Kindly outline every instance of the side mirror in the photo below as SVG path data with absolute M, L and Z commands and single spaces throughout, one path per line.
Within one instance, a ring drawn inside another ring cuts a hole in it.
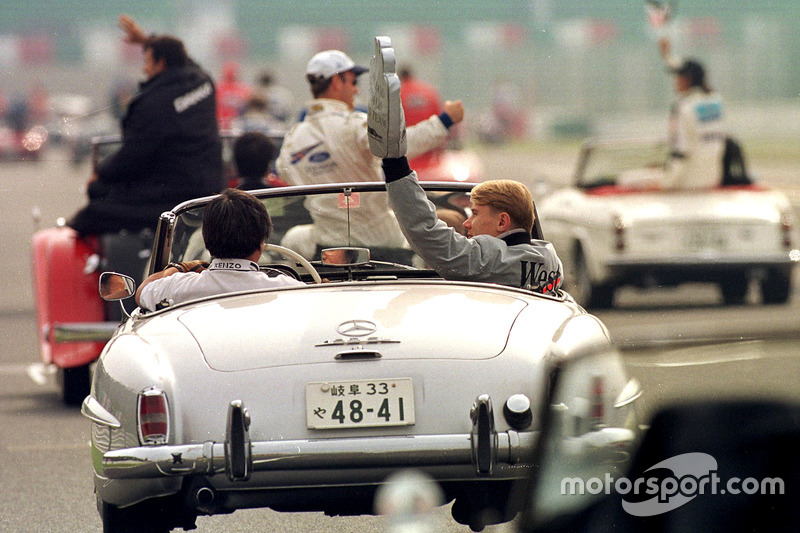
M 321 253 L 321 257 L 323 265 L 340 267 L 357 266 L 369 263 L 370 259 L 370 254 L 369 249 L 365 248 L 349 247 L 341 247 L 337 248 L 323 249 Z
M 136 283 L 133 278 L 126 275 L 113 272 L 103 272 L 100 277 L 99 284 L 99 292 L 102 299 L 106 301 L 117 301 L 126 299 L 134 296 L 136 288 Z

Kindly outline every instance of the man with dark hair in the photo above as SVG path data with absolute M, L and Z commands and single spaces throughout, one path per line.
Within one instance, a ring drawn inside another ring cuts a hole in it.
M 696 189 L 716 186 L 722 184 L 723 170 L 723 157 L 726 138 L 722 98 L 708 86 L 704 66 L 694 59 L 680 59 L 672 55 L 670 41 L 665 37 L 659 41 L 661 55 L 668 69 L 675 77 L 675 86 L 677 98 L 671 109 L 669 132 L 670 136 L 670 153 L 663 182 L 666 188 Z
M 277 151 L 273 143 L 267 136 L 260 132 L 248 132 L 243 134 L 235 141 L 233 150 L 234 160 L 240 181 L 237 188 L 247 190 L 271 187 L 265 178 L 276 155 Z
M 168 35 L 152 35 L 146 39 L 143 45 L 145 56 L 150 55 L 153 64 L 157 64 L 163 59 L 166 68 L 178 68 L 186 66 L 189 62 L 188 56 L 184 46 L 183 42 L 176 38 Z
M 224 187 L 221 148 L 216 117 L 215 90 L 212 78 L 187 56 L 183 43 L 174 37 L 164 35 L 148 37 L 133 19 L 123 14 L 118 21 L 128 42 L 141 45 L 144 51 L 143 72 L 146 78 L 129 104 L 122 120 L 122 145 L 119 151 L 102 161 L 88 185 L 89 204 L 77 213 L 69 223 L 80 235 L 93 235 L 155 228 L 159 215 L 179 203 L 195 197 L 217 193 Z
M 272 223 L 264 204 L 250 193 L 236 189 L 226 189 L 206 206 L 203 216 L 202 236 L 206 247 L 212 258 L 210 264 L 198 260 L 181 263 L 172 263 L 164 270 L 153 274 L 143 281 L 136 293 L 136 301 L 141 307 L 152 310 L 165 305 L 172 305 L 207 296 L 254 289 L 297 286 L 303 283 L 287 275 L 270 276 L 259 269 L 257 262 L 261 256 L 265 243 L 272 231 Z

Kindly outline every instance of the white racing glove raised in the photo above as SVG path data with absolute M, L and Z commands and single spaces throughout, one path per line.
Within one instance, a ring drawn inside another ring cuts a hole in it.
M 401 86 L 399 78 L 395 72 L 396 61 L 390 38 L 385 36 L 379 36 L 374 39 L 375 53 L 370 62 L 370 95 L 368 109 L 368 136 L 371 153 L 379 158 L 399 158 L 405 156 L 407 147 L 404 112 L 401 104 L 400 91 Z

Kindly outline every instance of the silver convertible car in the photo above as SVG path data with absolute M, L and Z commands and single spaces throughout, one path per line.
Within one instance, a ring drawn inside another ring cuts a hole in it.
M 485 524 L 511 520 L 519 509 L 507 506 L 515 483 L 527 479 L 535 454 L 553 369 L 567 361 L 579 362 L 559 402 L 560 430 L 577 448 L 597 451 L 602 470 L 614 470 L 614 456 L 633 444 L 638 435 L 636 400 L 642 394 L 637 380 L 630 379 L 604 325 L 563 293 L 551 296 L 494 284 L 446 281 L 423 264 L 406 243 L 365 247 L 354 238 L 374 221 L 360 219 L 357 210 L 371 202 L 387 203 L 383 182 L 255 190 L 271 214 L 275 230 L 259 263 L 264 271 L 300 278 L 305 285 L 220 295 L 147 311 L 135 308 L 117 329 L 100 356 L 82 413 L 90 419 L 95 491 L 105 532 L 191 530 L 197 516 L 230 513 L 238 509 L 268 507 L 278 511 L 323 511 L 329 515 L 371 514 L 376 490 L 397 470 L 415 468 L 437 480 L 456 520 L 479 532 Z M 201 237 L 202 213 L 210 197 L 181 204 L 160 217 L 150 272 L 158 271 L 171 262 L 208 258 Z M 331 238 L 334 221 L 328 221 L 326 246 L 306 257 L 281 245 L 293 227 L 315 225 L 310 213 L 326 202 L 341 208 L 342 234 Z M 428 183 L 423 186 L 437 207 L 462 213 L 469 208 L 470 184 Z M 123 299 L 134 292 L 134 280 L 108 272 L 101 279 L 101 289 L 124 280 L 125 288 L 111 299 Z

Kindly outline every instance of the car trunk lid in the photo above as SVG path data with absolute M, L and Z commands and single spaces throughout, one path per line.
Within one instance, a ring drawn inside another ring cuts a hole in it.
M 617 211 L 625 214 L 621 220 L 626 242 L 626 254 L 652 258 L 679 251 L 681 256 L 710 255 L 721 258 L 730 253 L 740 253 L 742 249 L 753 255 L 775 251 L 781 247 L 780 212 L 775 209 L 776 199 L 772 193 L 765 191 L 732 189 L 703 192 L 686 191 L 648 196 L 649 201 L 643 202 L 640 195 L 632 195 L 615 198 Z
M 511 328 L 518 315 L 528 304 L 526 299 L 513 293 L 464 288 L 458 291 L 452 283 L 446 286 L 410 284 L 312 287 L 237 295 L 200 302 L 178 318 L 197 341 L 208 364 L 219 371 L 238 371 L 286 365 L 304 365 L 329 363 L 358 351 L 363 357 L 402 359 L 447 358 L 471 360 L 492 358 L 503 351 Z

